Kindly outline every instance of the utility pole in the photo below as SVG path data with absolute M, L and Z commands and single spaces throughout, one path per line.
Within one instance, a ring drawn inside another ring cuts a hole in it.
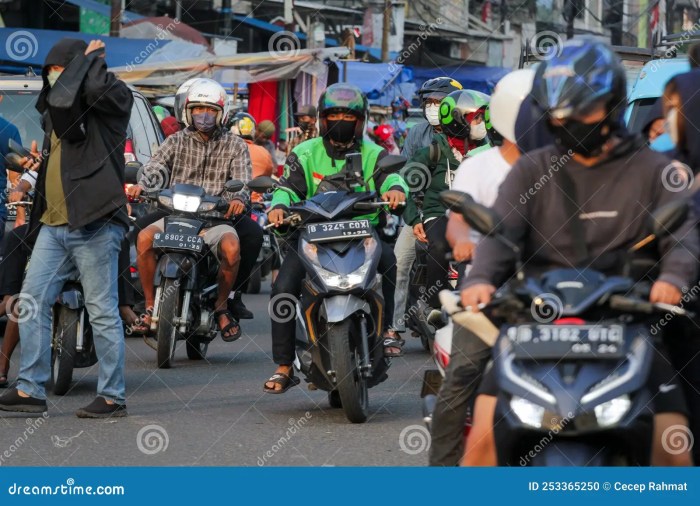
M 181 21 L 182 11 L 182 7 L 181 0 L 175 0 L 176 8 L 175 14 L 175 18 L 177 21 Z
M 122 12 L 122 0 L 111 0 L 110 28 L 110 37 L 119 37 L 120 31 L 121 20 Z
M 392 12 L 392 0 L 384 0 L 383 24 L 382 39 L 381 56 L 383 62 L 389 62 L 389 42 L 391 30 Z

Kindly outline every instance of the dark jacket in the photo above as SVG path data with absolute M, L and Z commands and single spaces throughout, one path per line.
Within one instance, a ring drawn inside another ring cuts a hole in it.
M 53 129 L 49 103 L 49 94 L 60 87 L 78 92 L 85 122 L 85 140 L 72 142 L 62 138 L 61 147 L 61 172 L 70 229 L 77 229 L 100 220 L 111 220 L 128 228 L 124 187 L 124 147 L 133 100 L 133 96 L 126 84 L 107 71 L 105 59 L 99 56 L 99 51 L 86 56 L 84 52 L 87 47 L 84 41 L 73 39 L 63 39 L 52 48 L 47 57 L 43 72 L 44 86 L 38 98 L 36 108 L 42 115 L 43 127 L 45 134 L 43 153 L 49 153 L 51 133 Z M 32 231 L 37 232 L 45 208 L 46 159 L 39 171 L 34 204 L 31 216 Z M 49 65 L 60 65 L 66 67 L 54 88 L 48 86 L 47 74 Z
M 678 115 L 680 121 L 684 123 L 682 129 L 683 133 L 683 137 L 677 147 L 677 151 L 674 157 L 689 166 L 696 175 L 700 172 L 700 129 L 697 125 L 700 117 L 700 95 L 698 92 L 698 88 L 700 81 L 700 69 L 696 69 L 689 72 L 675 76 L 670 82 L 675 83 L 676 89 L 680 97 L 682 105 Z

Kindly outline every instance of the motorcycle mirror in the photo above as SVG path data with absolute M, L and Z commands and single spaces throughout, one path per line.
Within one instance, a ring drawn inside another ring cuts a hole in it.
M 248 182 L 247 187 L 252 191 L 258 193 L 265 193 L 272 189 L 277 185 L 276 181 L 272 178 L 268 176 L 259 176 L 254 178 Z
M 669 235 L 676 231 L 687 219 L 689 211 L 689 206 L 687 200 L 681 199 L 672 201 L 657 209 L 651 215 L 649 221 L 650 229 L 653 235 L 658 239 Z
M 449 209 L 462 215 L 466 222 L 474 229 L 484 235 L 488 235 L 492 236 L 497 235 L 501 232 L 501 219 L 493 210 L 475 202 L 469 194 L 453 190 L 447 190 L 440 193 L 440 199 Z
M 133 161 L 125 163 L 125 184 L 137 184 L 140 178 L 139 177 L 143 165 L 137 161 Z
M 23 158 L 22 156 L 16 153 L 8 153 L 5 157 L 5 161 L 6 169 L 13 172 L 20 173 L 20 174 L 24 173 L 24 169 L 20 163 Z
M 390 174 L 397 173 L 404 167 L 408 160 L 406 157 L 399 155 L 387 155 L 377 162 L 376 166 L 379 171 L 386 174 Z
M 245 186 L 245 185 L 241 180 L 235 179 L 234 180 L 230 180 L 225 183 L 224 188 L 225 191 L 234 193 L 237 192 L 241 191 Z

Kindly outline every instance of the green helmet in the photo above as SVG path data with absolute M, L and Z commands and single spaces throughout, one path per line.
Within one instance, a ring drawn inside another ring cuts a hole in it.
M 326 117 L 329 113 L 338 112 L 349 112 L 354 114 L 359 118 L 355 128 L 355 138 L 360 139 L 363 137 L 368 110 L 368 102 L 366 97 L 359 88 L 353 85 L 345 83 L 337 83 L 328 87 L 321 96 L 319 100 L 318 113 L 320 120 L 320 135 L 324 137 L 328 134 L 328 128 Z
M 450 137 L 465 139 L 469 137 L 470 129 L 470 124 L 475 114 L 486 107 L 490 99 L 489 95 L 473 90 L 459 90 L 451 93 L 444 98 L 441 103 L 439 112 L 440 118 L 440 123 L 443 133 Z
M 503 142 L 503 137 L 493 126 L 491 120 L 491 108 L 489 103 L 486 108 L 484 114 L 484 120 L 487 132 L 487 135 L 491 145 L 496 146 L 501 146 Z
M 159 123 L 163 121 L 163 119 L 171 115 L 170 114 L 163 106 L 157 105 L 153 107 L 152 108 L 152 109 L 157 118 Z

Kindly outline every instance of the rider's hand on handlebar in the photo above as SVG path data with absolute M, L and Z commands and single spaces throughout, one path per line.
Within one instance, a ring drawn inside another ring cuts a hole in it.
M 672 305 L 677 305 L 681 302 L 682 294 L 680 289 L 670 283 L 662 281 L 656 281 L 652 286 L 649 298 L 650 302 L 655 303 L 660 303 Z
M 233 215 L 239 215 L 245 212 L 246 208 L 245 204 L 242 200 L 238 199 L 234 199 L 230 201 L 228 209 L 224 217 L 227 218 L 231 217 Z
M 479 312 L 479 304 L 488 304 L 491 300 L 491 298 L 496 289 L 493 285 L 483 283 L 479 284 L 476 284 L 462 290 L 461 294 L 461 299 L 462 305 L 465 309 L 469 309 L 473 312 Z
M 136 184 L 134 184 L 127 189 L 127 194 L 130 198 L 135 199 L 139 198 L 139 197 L 143 191 L 143 188 Z
M 415 225 L 414 225 L 413 229 L 414 235 L 418 241 L 426 243 L 428 242 L 427 236 L 425 233 L 423 223 L 419 223 Z
M 270 223 L 275 225 L 276 227 L 280 226 L 283 222 L 286 212 L 282 209 L 273 209 L 268 212 L 268 219 Z
M 18 202 L 24 199 L 25 193 L 21 191 L 19 191 L 13 190 L 9 195 L 8 199 L 10 203 Z
M 384 201 L 389 203 L 392 210 L 398 208 L 399 204 L 406 201 L 406 195 L 402 191 L 394 190 L 389 190 L 381 196 Z
M 473 242 L 469 241 L 465 241 L 455 244 L 453 250 L 453 256 L 456 262 L 465 262 L 471 260 L 476 246 Z
M 31 157 L 24 157 L 20 162 L 23 168 L 27 170 L 36 171 L 38 170 L 40 166 L 42 161 L 42 157 L 38 150 L 37 141 L 32 141 L 30 149 Z

